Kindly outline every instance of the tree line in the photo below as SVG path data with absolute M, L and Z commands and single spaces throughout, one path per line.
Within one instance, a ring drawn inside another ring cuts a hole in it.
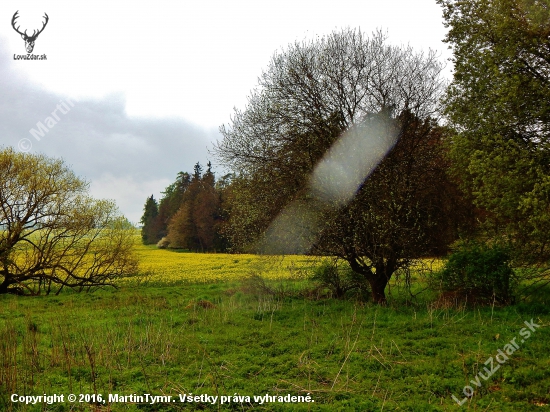
M 231 175 L 226 175 L 217 181 L 210 162 L 208 162 L 206 172 L 198 161 L 194 167 L 193 173 L 179 172 L 175 181 L 162 192 L 162 197 L 158 203 L 152 195 L 147 199 L 144 208 L 144 213 L 140 222 L 142 226 L 141 230 L 142 242 L 146 244 L 156 244 L 162 248 L 184 249 L 201 252 L 223 251 L 227 249 L 228 243 L 221 233 L 221 229 L 224 218 L 224 214 L 222 205 Z
M 446 254 L 450 243 L 472 227 L 474 208 L 461 196 L 457 185 L 447 173 L 448 163 L 443 143 L 446 129 L 438 123 L 438 102 L 444 91 L 444 83 L 440 76 L 443 67 L 434 53 L 422 54 L 411 49 L 390 46 L 380 31 L 369 37 L 356 30 L 344 30 L 312 42 L 292 44 L 284 53 L 275 55 L 260 79 L 260 85 L 252 94 L 244 111 L 235 111 L 231 124 L 221 127 L 223 138 L 213 150 L 220 161 L 235 172 L 231 183 L 217 190 L 210 167 L 203 176 L 197 164 L 193 177 L 181 172 L 176 182 L 167 188 L 158 206 L 152 197 L 147 200 L 142 221 L 143 242 L 155 243 L 165 236 L 161 244 L 193 250 L 212 250 L 215 238 L 227 241 L 224 246 L 235 252 L 271 253 L 303 253 L 334 256 L 345 261 L 370 286 L 375 303 L 385 303 L 385 286 L 396 271 L 407 267 L 414 258 Z
M 470 242 L 455 262 L 482 262 L 489 256 L 523 270 L 514 272 L 532 285 L 548 283 L 550 248 L 550 11 L 547 2 L 532 0 L 437 0 L 443 10 L 444 23 L 449 30 L 445 40 L 453 51 L 454 77 L 449 86 L 441 76 L 443 66 L 435 53 L 390 45 L 381 31 L 368 35 L 353 29 L 339 30 L 314 40 L 294 43 L 274 54 L 243 109 L 236 109 L 229 123 L 220 128 L 222 136 L 212 153 L 230 173 L 217 180 L 210 162 L 205 169 L 197 162 L 192 173 L 180 172 L 158 202 L 152 195 L 147 199 L 142 220 L 142 239 L 145 243 L 188 250 L 269 253 L 303 253 L 330 256 L 349 265 L 356 283 L 369 286 L 374 302 L 385 303 L 385 286 L 396 273 L 406 269 L 418 257 L 441 256 Z M 137 272 L 131 226 L 111 202 L 93 200 L 88 194 L 88 183 L 74 176 L 61 160 L 4 149 L 0 150 L 0 293 L 37 293 L 71 287 L 86 289 L 113 284 L 117 278 Z M 458 263 L 450 273 L 455 281 L 480 272 L 478 267 L 464 272 Z M 490 258 L 483 273 L 511 273 L 507 270 L 494 270 Z
M 445 40 L 453 50 L 455 69 L 453 82 L 448 86 L 441 75 L 443 66 L 434 52 L 415 52 L 412 48 L 391 46 L 381 31 L 368 36 L 358 30 L 344 29 L 311 41 L 297 42 L 274 54 L 243 110 L 236 109 L 229 124 L 220 127 L 223 138 L 215 145 L 214 156 L 234 174 L 228 185 L 211 197 L 214 207 L 187 201 L 167 224 L 167 239 L 176 237 L 174 230 L 197 234 L 196 206 L 210 216 L 217 209 L 215 232 L 227 250 L 238 252 L 281 253 L 305 253 L 333 256 L 348 263 L 356 275 L 370 286 L 374 302 L 385 303 L 384 289 L 394 273 L 409 266 L 414 258 L 446 255 L 455 242 L 479 242 L 502 249 L 515 266 L 547 263 L 550 256 L 549 81 L 549 10 L 545 2 L 521 0 L 485 0 L 473 2 L 439 0 L 449 32 Z M 209 242 L 186 243 L 187 247 L 196 251 Z M 176 225 L 177 217 L 188 223 Z

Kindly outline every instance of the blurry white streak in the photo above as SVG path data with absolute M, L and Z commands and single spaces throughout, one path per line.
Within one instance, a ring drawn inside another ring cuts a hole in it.
M 361 125 L 357 125 L 344 133 L 332 146 L 315 168 L 310 181 L 310 191 L 315 199 L 329 206 L 343 206 L 351 201 L 364 181 L 373 171 L 395 144 L 396 137 L 391 128 L 391 123 L 384 119 L 379 119 L 377 115 Z
M 315 240 L 315 236 L 319 229 L 319 214 L 317 208 L 311 205 L 301 204 L 297 202 L 293 202 L 287 206 L 283 210 L 274 220 L 270 225 L 260 246 L 260 252 L 268 254 L 303 254 L 308 251 Z
M 320 212 L 327 209 L 343 207 L 351 201 L 361 186 L 396 143 L 397 137 L 392 118 L 378 114 L 366 119 L 360 124 L 349 129 L 337 140 L 317 165 L 311 175 L 308 202 L 293 202 L 286 206 L 270 225 L 259 248 L 262 253 L 273 254 L 303 254 L 309 251 L 323 227 L 323 222 L 319 222 Z

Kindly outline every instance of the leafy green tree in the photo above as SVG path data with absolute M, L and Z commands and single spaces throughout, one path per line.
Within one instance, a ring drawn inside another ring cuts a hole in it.
M 87 195 L 88 184 L 77 176 L 60 160 L 40 155 L 16 153 L 12 148 L 0 150 L 0 293 L 37 294 L 43 292 L 60 291 L 65 287 L 81 290 L 110 285 L 114 286 L 117 279 L 136 273 L 138 264 L 134 251 L 135 228 L 119 213 L 113 202 L 93 199 Z
M 159 222 L 157 218 L 158 214 L 158 206 L 157 202 L 151 194 L 151 197 L 147 198 L 146 202 L 144 206 L 144 213 L 140 221 L 142 225 L 141 234 L 143 244 L 155 244 L 159 241 L 161 237 L 159 231 Z
M 494 242 L 501 243 L 511 251 L 515 262 L 546 261 L 550 256 L 550 4 L 543 0 L 479 0 L 473 1 L 437 0 L 443 9 L 446 27 L 450 28 L 445 40 L 453 50 L 455 70 L 454 77 L 446 99 L 446 112 L 455 131 L 450 144 L 450 152 L 455 165 L 455 175 L 459 176 L 465 190 L 474 198 L 477 205 L 486 210 L 483 233 Z
M 170 219 L 176 214 L 181 205 L 183 197 L 191 183 L 191 175 L 186 172 L 179 172 L 174 183 L 168 186 L 165 190 L 159 204 L 159 213 L 157 218 L 159 231 L 158 233 L 160 238 L 167 236 Z

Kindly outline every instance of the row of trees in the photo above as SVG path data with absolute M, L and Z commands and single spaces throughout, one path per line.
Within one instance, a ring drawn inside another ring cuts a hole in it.
M 142 240 L 144 244 L 158 244 L 162 247 L 181 248 L 196 251 L 222 251 L 226 249 L 226 241 L 220 234 L 222 218 L 222 209 L 221 205 L 224 191 L 229 180 L 229 175 L 217 182 L 209 161 L 205 172 L 198 162 L 194 167 L 193 175 L 183 171 L 177 174 L 177 180 L 166 188 L 159 203 L 152 196 L 147 199 L 141 221 L 142 227 Z
M 550 257 L 550 146 L 549 133 L 550 99 L 550 13 L 547 3 L 536 0 L 482 0 L 473 2 L 438 0 L 444 11 L 445 25 L 450 29 L 446 39 L 454 51 L 455 78 L 448 88 L 441 77 L 442 66 L 434 53 L 416 53 L 409 47 L 390 47 L 381 31 L 369 37 L 356 30 L 343 30 L 310 42 L 296 43 L 275 54 L 249 98 L 245 110 L 235 110 L 231 122 L 220 129 L 223 136 L 213 151 L 222 164 L 235 174 L 223 197 L 206 196 L 200 207 L 190 201 L 170 217 L 167 235 L 176 245 L 198 250 L 212 241 L 196 241 L 200 219 L 195 217 L 201 207 L 207 213 L 218 210 L 217 231 L 234 251 L 251 251 L 265 253 L 308 253 L 334 256 L 347 262 L 359 278 L 370 285 L 374 302 L 385 303 L 384 289 L 394 273 L 419 257 L 445 254 L 456 239 L 473 239 L 498 246 L 509 252 L 515 265 L 547 262 Z M 194 233 L 194 244 L 187 233 Z
M 447 89 L 440 76 L 442 68 L 435 55 L 387 45 L 382 32 L 369 37 L 356 30 L 343 30 L 309 43 L 296 43 L 274 56 L 243 111 L 236 110 L 230 124 L 221 127 L 223 137 L 214 150 L 223 165 L 234 171 L 233 177 L 216 180 L 209 164 L 205 173 L 198 163 L 192 174 L 180 173 L 158 204 L 153 197 L 147 199 L 143 220 L 142 241 L 196 250 L 256 251 L 266 253 L 309 253 L 335 256 L 347 262 L 360 280 L 370 285 L 375 303 L 385 303 L 384 287 L 395 272 L 420 256 L 444 254 L 456 238 L 474 239 L 507 250 L 514 265 L 547 264 L 550 258 L 550 9 L 547 2 L 538 0 L 437 0 L 442 7 L 455 66 L 454 80 Z M 113 284 L 115 279 L 138 271 L 133 247 L 133 228 L 118 212 L 112 202 L 94 200 L 87 195 L 88 184 L 75 176 L 60 160 L 4 149 L 0 150 L 0 293 L 40 293 L 70 287 L 84 289 Z M 546 280 L 547 271 L 536 271 L 539 280 Z

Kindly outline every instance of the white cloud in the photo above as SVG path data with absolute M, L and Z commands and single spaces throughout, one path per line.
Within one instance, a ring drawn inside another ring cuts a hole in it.
M 115 199 L 120 210 L 125 211 L 125 215 L 133 224 L 138 224 L 143 212 L 143 207 L 147 198 L 152 195 L 158 200 L 161 196 L 160 192 L 171 183 L 173 179 L 152 179 L 145 181 L 138 180 L 131 176 L 115 176 L 110 173 L 105 173 L 91 181 L 90 192 L 94 198 Z
M 333 1 L 290 0 L 275 2 L 263 2 L 248 0 L 221 0 L 177 2 L 166 0 L 152 2 L 71 2 L 52 0 L 46 3 L 35 0 L 26 1 L 23 9 L 19 1 L 9 0 L 0 3 L 0 37 L 6 38 L 8 55 L 24 52 L 24 43 L 8 23 L 16 10 L 20 10 L 20 21 L 31 27 L 41 27 L 43 12 L 47 12 L 50 18 L 48 26 L 36 41 L 36 53 L 47 53 L 47 62 L 17 62 L 18 69 L 28 73 L 34 82 L 60 94 L 98 97 L 115 92 L 123 92 L 126 97 L 128 114 L 135 116 L 176 116 L 206 127 L 216 127 L 227 122 L 234 106 L 244 107 L 247 93 L 256 85 L 258 77 L 274 52 L 297 40 L 327 34 L 336 29 L 346 27 L 359 27 L 368 34 L 378 28 L 388 31 L 390 43 L 409 44 L 416 48 L 432 48 L 442 51 L 445 57 L 450 55 L 441 41 L 445 34 L 440 7 L 432 0 L 400 0 L 372 1 L 342 0 L 337 3 Z

